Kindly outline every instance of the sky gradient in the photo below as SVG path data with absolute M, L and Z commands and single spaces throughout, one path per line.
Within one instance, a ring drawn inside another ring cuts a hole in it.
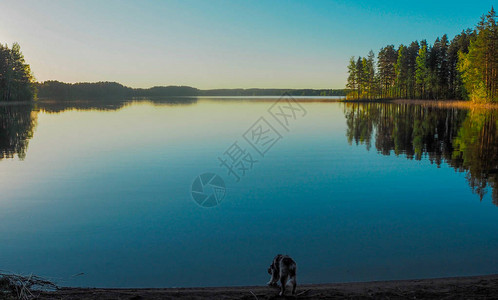
M 116 81 L 131 87 L 148 87 L 160 85 L 188 85 L 203 89 L 218 88 L 343 88 L 346 81 L 349 56 L 366 55 L 370 49 L 376 51 L 388 44 L 399 45 L 426 38 L 431 44 L 436 37 L 447 33 L 450 39 L 463 29 L 473 27 L 492 6 L 493 1 L 241 1 L 118 1 L 114 0 L 94 1 L 1 0 L 0 5 L 0 43 L 18 42 L 38 81 L 57 80 L 66 82 L 101 81 Z

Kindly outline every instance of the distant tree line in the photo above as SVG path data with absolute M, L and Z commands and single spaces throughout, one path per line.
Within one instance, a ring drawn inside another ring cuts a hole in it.
M 87 99 L 121 99 L 137 97 L 171 97 L 194 96 L 279 96 L 285 93 L 295 96 L 346 96 L 348 91 L 344 89 L 232 89 L 220 89 L 202 90 L 187 86 L 158 86 L 146 89 L 128 87 L 116 82 L 68 83 L 53 80 L 37 83 L 34 78 L 29 65 L 25 60 L 18 43 L 14 43 L 10 49 L 7 45 L 0 44 L 0 101 L 28 101 L 37 98 L 48 98 L 62 100 Z
M 279 96 L 285 93 L 295 96 L 346 96 L 347 91 L 343 89 L 338 90 L 326 89 L 321 89 L 317 90 L 311 89 L 223 89 L 201 90 L 187 86 L 159 86 L 146 89 L 140 88 L 131 88 L 115 82 L 77 83 L 72 84 L 55 81 L 47 81 L 37 84 L 39 98 L 65 99 L 70 100 L 70 99 L 119 98 L 142 97 L 167 97 L 190 96 Z
M 147 96 L 151 97 L 160 96 L 194 96 L 198 95 L 198 90 L 194 88 L 185 86 L 154 87 L 147 89 L 134 89 L 115 82 L 76 83 L 73 84 L 56 81 L 46 81 L 37 84 L 39 98 L 45 98 L 69 100 L 76 99 L 94 99 L 99 98 L 120 99 L 134 97 L 143 97 Z
M 292 96 L 347 96 L 347 89 L 261 89 L 253 88 L 251 89 L 222 89 L 200 90 L 198 95 L 205 96 L 278 96 L 282 95 L 286 93 Z
M 34 82 L 34 77 L 32 74 L 30 67 L 25 61 L 24 57 L 21 51 L 18 43 L 14 43 L 10 49 L 7 45 L 0 44 L 0 101 L 21 101 L 32 100 L 36 95 L 36 88 Z
M 352 57 L 349 62 L 348 71 L 347 88 L 349 88 L 348 99 L 388 99 L 392 98 L 415 99 L 470 99 L 476 102 L 498 102 L 498 31 L 496 14 L 493 7 L 490 12 L 484 16 L 474 30 L 468 29 L 461 32 L 450 41 L 445 33 L 440 39 L 439 36 L 431 46 L 426 40 L 412 42 L 408 45 L 400 45 L 397 49 L 391 44 L 379 50 L 376 63 L 374 51 L 370 51 L 367 57 Z
M 38 98 L 68 99 L 81 98 L 85 99 L 89 98 L 112 97 L 121 98 L 126 97 L 131 93 L 132 89 L 124 86 L 118 83 L 112 82 L 81 83 L 70 84 L 57 81 L 45 81 L 45 82 L 37 84 L 38 94 Z

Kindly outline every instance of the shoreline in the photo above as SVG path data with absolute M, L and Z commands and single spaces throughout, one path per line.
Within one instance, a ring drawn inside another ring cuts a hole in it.
M 299 296 L 295 297 L 290 295 L 290 289 L 286 293 L 286 297 L 278 297 L 279 289 L 265 286 L 223 287 L 187 288 L 62 288 L 54 292 L 42 292 L 37 299 L 286 299 L 356 299 L 361 298 L 380 299 L 490 299 L 498 297 L 498 274 L 490 275 L 442 278 L 382 281 L 341 283 L 298 285 L 296 294 Z
M 498 109 L 498 103 L 475 103 L 469 100 L 435 100 L 413 99 L 379 99 L 377 100 L 342 100 L 339 102 L 346 103 L 384 103 L 405 104 L 409 104 L 427 106 L 443 108 L 455 108 L 472 109 L 477 108 L 494 109 Z
M 310 103 L 342 103 L 346 104 L 353 103 L 361 103 L 365 104 L 374 103 L 382 103 L 409 104 L 442 108 L 480 109 L 498 109 L 498 103 L 475 103 L 469 100 L 438 100 L 416 99 L 376 99 L 370 100 L 366 99 L 354 100 L 347 100 L 343 98 L 336 98 L 328 96 L 289 96 L 297 102 Z M 169 96 L 167 97 L 151 97 L 115 98 L 110 101 L 99 98 L 77 99 L 65 100 L 49 98 L 41 98 L 30 101 L 0 102 L 0 106 L 21 105 L 48 104 L 72 104 L 93 102 L 107 104 L 110 102 L 123 102 L 144 101 L 165 100 L 174 98 L 177 99 L 182 98 L 189 99 L 193 98 L 207 100 L 214 100 L 218 101 L 223 100 L 236 100 L 250 102 L 273 102 L 283 96 L 174 96 L 176 97 Z

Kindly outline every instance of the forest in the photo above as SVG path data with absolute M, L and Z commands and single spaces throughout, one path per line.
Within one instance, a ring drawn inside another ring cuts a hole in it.
M 115 82 L 75 83 L 74 84 L 55 81 L 47 81 L 37 84 L 38 94 L 39 98 L 64 99 L 68 100 L 75 99 L 113 98 L 154 97 L 193 96 L 279 96 L 285 93 L 295 96 L 346 96 L 347 91 L 343 89 L 334 90 L 332 89 L 218 89 L 202 90 L 187 86 L 158 86 L 146 89 L 140 88 L 131 88 Z
M 23 101 L 30 100 L 36 97 L 36 89 L 34 81 L 34 77 L 29 66 L 25 61 L 24 57 L 20 49 L 20 45 L 18 43 L 14 43 L 10 49 L 7 45 L 0 44 L 0 101 Z
M 146 89 L 128 87 L 116 82 L 98 82 L 66 83 L 54 80 L 36 82 L 29 65 L 25 60 L 18 43 L 14 43 L 10 49 L 7 45 L 0 44 L 0 102 L 13 101 L 28 101 L 40 98 L 48 98 L 58 100 L 93 99 L 127 99 L 137 97 L 217 96 L 279 96 L 285 93 L 295 96 L 346 96 L 348 90 L 340 89 L 236 89 L 218 89 L 202 90 L 187 86 L 158 86 Z
M 90 83 L 86 82 L 73 84 L 56 81 L 46 81 L 41 83 L 37 83 L 38 95 L 39 98 L 48 98 L 58 100 L 91 99 L 105 98 L 110 99 L 121 99 L 137 97 L 153 96 L 194 96 L 198 94 L 198 90 L 194 88 L 185 86 L 178 86 L 156 87 L 145 89 L 134 89 L 115 82 L 100 82 Z
M 277 96 L 287 93 L 293 96 L 346 96 L 351 100 L 399 99 L 470 100 L 477 102 L 494 103 L 498 102 L 498 32 L 496 11 L 492 8 L 487 14 L 482 16 L 480 22 L 472 29 L 465 30 L 450 40 L 446 34 L 429 44 L 426 40 L 412 42 L 407 45 L 388 45 L 380 49 L 377 56 L 371 50 L 366 57 L 351 57 L 348 67 L 347 89 L 222 89 L 202 90 L 187 86 L 159 86 L 146 89 L 128 87 L 115 82 L 77 83 L 65 83 L 53 80 L 37 83 L 29 66 L 26 62 L 17 42 L 10 48 L 6 45 L 0 44 L 0 101 L 25 101 L 40 98 L 62 99 L 66 100 L 77 99 L 110 98 L 193 96 Z
M 254 88 L 250 89 L 221 89 L 201 90 L 199 95 L 206 96 L 280 96 L 286 93 L 292 96 L 346 96 L 348 91 L 344 89 L 261 89 Z
M 366 57 L 351 57 L 348 68 L 347 88 L 351 89 L 346 98 L 359 100 L 388 99 L 421 99 L 444 100 L 450 99 L 469 100 L 476 102 L 498 102 L 498 36 L 497 17 L 493 7 L 487 14 L 482 16 L 480 21 L 473 30 L 469 29 L 463 31 L 450 41 L 446 34 L 439 38 L 431 45 L 425 40 L 412 42 L 408 45 L 401 45 L 396 49 L 394 45 L 389 45 L 380 49 L 376 58 L 374 52 L 370 51 Z

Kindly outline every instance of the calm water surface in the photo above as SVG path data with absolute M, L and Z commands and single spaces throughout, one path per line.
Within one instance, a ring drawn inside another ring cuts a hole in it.
M 276 99 L 212 99 L 185 99 L 98 104 L 89 102 L 65 104 L 44 102 L 33 105 L 0 106 L 0 270 L 47 276 L 62 285 L 108 287 L 148 287 L 260 285 L 268 281 L 267 268 L 276 253 L 288 253 L 298 262 L 298 282 L 315 283 L 434 277 L 498 273 L 498 193 L 492 189 L 498 188 L 498 112 L 489 110 L 439 109 L 417 105 L 302 102 L 300 111 L 284 127 L 267 111 Z M 205 209 L 192 200 L 190 188 L 196 176 L 205 172 L 217 173 L 224 181 L 227 194 L 218 206 Z M 243 136 L 262 117 L 278 134 L 262 157 Z M 218 159 L 226 159 L 235 144 L 255 161 L 238 180 Z

